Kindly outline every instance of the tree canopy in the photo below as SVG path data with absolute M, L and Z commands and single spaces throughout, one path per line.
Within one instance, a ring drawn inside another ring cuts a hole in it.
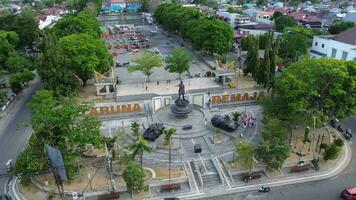
M 235 145 L 236 152 L 238 153 L 238 157 L 237 158 L 238 160 L 244 168 L 246 168 L 250 170 L 253 168 L 253 158 L 255 154 L 255 150 L 252 144 L 248 142 L 244 141 L 237 141 Z
M 293 17 L 284 15 L 282 14 L 281 16 L 280 12 L 276 12 L 275 14 L 274 12 L 273 18 L 275 22 L 275 24 L 276 30 L 281 32 L 287 27 L 291 27 L 296 26 L 296 23 Z
M 144 171 L 141 170 L 139 165 L 133 162 L 130 162 L 127 166 L 122 175 L 125 181 L 127 186 L 127 190 L 131 192 L 137 193 L 141 191 L 145 191 L 149 188 L 148 187 L 144 182 L 145 175 Z
M 51 91 L 43 90 L 36 92 L 29 104 L 32 111 L 32 117 L 30 122 L 34 131 L 29 143 L 29 145 L 25 151 L 21 153 L 15 164 L 15 174 L 22 173 L 27 175 L 40 171 L 48 167 L 47 157 L 45 156 L 44 145 L 47 144 L 59 149 L 62 153 L 69 178 L 73 177 L 76 168 L 73 162 L 86 151 L 86 146 L 91 145 L 98 148 L 102 146 L 103 137 L 100 132 L 100 121 L 87 113 L 91 107 L 87 105 L 76 105 L 72 100 L 66 99 L 56 99 Z
M 80 12 L 77 14 L 70 14 L 60 19 L 50 31 L 54 33 L 57 37 L 58 38 L 66 36 L 73 34 L 84 33 L 90 34 L 94 36 L 98 36 L 100 32 L 100 26 L 94 15 L 89 14 L 85 12 Z
M 149 77 L 153 74 L 152 69 L 155 67 L 159 67 L 163 66 L 163 61 L 161 55 L 154 53 L 156 52 L 149 51 L 145 51 L 143 54 L 143 56 L 139 58 L 135 58 L 130 61 L 134 62 L 136 65 L 129 66 L 128 70 L 129 72 L 140 71 L 147 76 L 147 80 L 149 81 Z
M 6 68 L 5 64 L 10 54 L 14 52 L 19 39 L 17 34 L 15 32 L 11 31 L 4 31 L 0 30 L 0 67 L 1 69 L 5 69 Z
M 95 70 L 101 73 L 105 72 L 112 66 L 113 62 L 112 56 L 108 52 L 103 43 L 98 39 L 88 34 L 83 33 L 81 34 L 75 34 L 64 37 L 59 40 L 58 43 L 54 43 L 48 42 L 44 48 L 45 50 L 38 56 L 37 63 L 38 71 L 45 83 L 47 88 L 55 92 L 56 95 L 71 96 L 78 88 L 81 82 L 85 85 L 87 80 L 91 78 L 94 74 L 94 70 Z
M 165 69 L 169 70 L 169 72 L 179 73 L 179 79 L 181 75 L 184 72 L 188 72 L 190 67 L 189 64 L 189 63 L 191 60 L 191 56 L 187 51 L 182 48 L 176 48 L 173 53 L 166 58 L 166 65 Z
M 64 61 L 62 64 L 63 67 L 68 67 L 68 69 L 72 69 L 77 76 L 81 79 L 84 85 L 86 85 L 87 80 L 93 77 L 95 71 L 102 73 L 106 72 L 113 64 L 113 59 L 102 42 L 92 36 L 85 33 L 86 34 L 75 34 L 61 38 L 58 43 L 60 49 L 62 49 L 61 53 L 63 53 Z
M 309 30 L 299 27 L 295 27 L 291 28 L 286 28 L 283 33 L 283 37 L 281 47 L 280 53 L 281 57 L 285 59 L 285 60 L 296 61 L 303 55 L 307 53 L 307 51 L 311 44 L 312 36 L 312 32 Z
M 32 11 L 28 9 L 24 9 L 20 14 L 14 14 L 0 15 L 0 26 L 2 30 L 7 31 L 13 31 L 17 33 L 19 37 L 19 42 L 17 43 L 17 47 L 21 47 L 20 48 L 33 45 L 33 42 L 37 40 L 38 32 L 39 32 L 37 22 L 36 22 Z
M 328 29 L 329 33 L 332 34 L 337 34 L 346 30 L 355 26 L 355 23 L 351 22 L 341 21 L 339 21 L 331 25 Z
M 275 106 L 280 108 L 276 108 L 276 115 L 279 112 L 284 112 L 294 118 L 300 118 L 307 124 L 311 124 L 313 116 L 317 116 L 317 123 L 325 122 L 333 117 L 342 118 L 346 117 L 356 112 L 356 87 L 355 83 L 356 79 L 356 62 L 347 61 L 349 62 L 325 58 L 320 59 L 305 59 L 292 64 L 284 70 L 283 74 L 276 79 L 276 83 L 274 89 L 274 94 Z
M 202 50 L 207 51 L 211 53 L 215 53 L 222 54 L 228 52 L 231 48 L 233 41 L 233 32 L 230 26 L 226 22 L 212 18 L 207 18 L 202 14 L 195 8 L 189 8 L 183 7 L 179 4 L 169 3 L 163 3 L 158 7 L 154 13 L 155 19 L 166 28 L 169 32 L 177 32 L 183 36 L 183 37 L 191 40 L 194 48 L 198 50 Z

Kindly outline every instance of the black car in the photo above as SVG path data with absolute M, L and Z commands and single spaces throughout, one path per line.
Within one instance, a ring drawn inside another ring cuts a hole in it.
M 153 142 L 154 141 L 164 132 L 162 131 L 166 128 L 162 125 L 164 124 L 158 123 L 154 123 L 156 124 L 151 124 L 148 129 L 147 128 L 143 134 L 143 138 L 145 139 Z
M 226 131 L 231 132 L 237 129 L 238 127 L 238 126 L 234 121 L 229 118 L 225 116 L 219 115 L 214 115 L 211 120 L 211 123 L 216 127 L 222 129 Z

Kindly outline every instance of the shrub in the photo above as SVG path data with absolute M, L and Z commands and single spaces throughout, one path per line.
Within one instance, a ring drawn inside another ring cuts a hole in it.
M 320 170 L 319 159 L 318 158 L 314 158 L 311 162 L 313 165 L 316 171 L 319 171 Z
M 339 138 L 340 139 L 336 139 L 334 142 L 334 144 L 338 147 L 342 147 L 344 144 L 343 140 Z
M 320 145 L 321 150 L 322 149 L 325 149 L 329 146 L 327 144 L 323 143 L 321 144 Z
M 230 82 L 229 84 L 228 82 L 228 87 L 231 88 L 236 88 L 236 83 L 232 82 Z
M 325 161 L 332 160 L 336 159 L 338 157 L 340 150 L 340 149 L 337 145 L 333 143 L 333 144 L 327 146 L 327 148 L 325 150 L 324 155 L 324 159 Z

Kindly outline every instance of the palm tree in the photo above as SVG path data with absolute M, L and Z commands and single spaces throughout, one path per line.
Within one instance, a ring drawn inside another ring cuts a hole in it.
M 133 134 L 136 138 L 136 140 L 139 140 L 140 136 L 139 134 L 140 126 L 136 121 L 135 121 L 131 123 L 130 126 L 130 130 L 134 131 L 133 132 Z
M 152 152 L 152 148 L 148 145 L 148 143 L 145 139 L 141 138 L 139 138 L 139 139 L 136 143 L 129 146 L 129 150 L 133 151 L 132 152 L 132 157 L 134 158 L 138 155 L 140 155 L 140 159 L 141 169 L 143 169 L 143 156 L 144 152 Z
M 164 130 L 165 137 L 164 138 L 164 144 L 169 146 L 169 182 L 171 179 L 171 149 L 172 139 L 172 135 L 175 134 L 176 130 L 175 128 L 172 128 Z

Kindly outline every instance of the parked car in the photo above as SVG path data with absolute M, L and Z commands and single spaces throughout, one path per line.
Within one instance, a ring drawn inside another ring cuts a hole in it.
M 352 132 L 351 129 L 347 128 L 349 129 L 346 129 L 346 131 L 344 135 L 345 139 L 347 140 L 351 140 L 352 136 Z
M 211 123 L 216 127 L 222 129 L 226 131 L 231 132 L 237 129 L 238 125 L 232 120 L 224 116 L 220 115 L 214 115 L 211 120 Z
M 341 194 L 342 198 L 346 200 L 356 200 L 356 187 L 348 187 L 350 188 L 346 188 Z
M 11 197 L 7 195 L 3 194 L 0 194 L 0 200 L 11 200 Z

